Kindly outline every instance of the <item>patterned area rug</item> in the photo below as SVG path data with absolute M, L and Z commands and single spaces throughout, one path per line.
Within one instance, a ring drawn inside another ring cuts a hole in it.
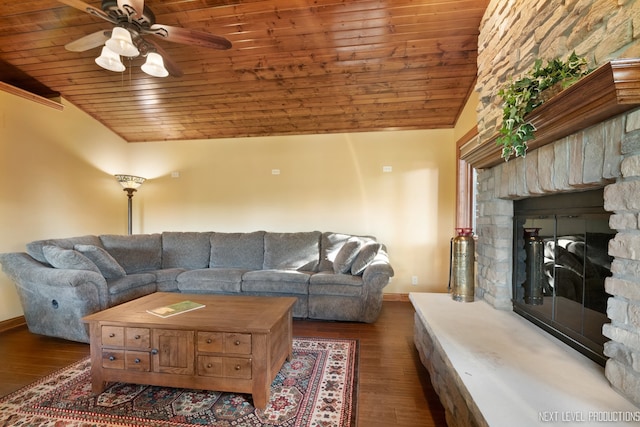
M 102 394 L 95 396 L 91 393 L 90 358 L 82 360 L 14 393 L 0 399 L 0 426 L 104 427 L 117 426 L 213 426 L 217 427 L 238 426 L 344 427 L 355 426 L 356 415 L 357 341 L 310 338 L 293 338 L 294 358 L 285 363 L 272 384 L 270 400 L 264 412 L 252 406 L 251 395 L 118 383 L 111 383 Z

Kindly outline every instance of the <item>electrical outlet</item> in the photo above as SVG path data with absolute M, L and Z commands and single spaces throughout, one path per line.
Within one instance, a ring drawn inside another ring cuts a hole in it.
M 412 276 L 411 281 L 412 285 L 414 286 L 418 285 L 418 276 Z

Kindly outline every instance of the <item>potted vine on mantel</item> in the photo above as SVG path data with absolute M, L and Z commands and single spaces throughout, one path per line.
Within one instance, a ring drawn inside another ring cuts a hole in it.
M 507 162 L 512 155 L 525 157 L 527 149 L 527 141 L 535 138 L 534 133 L 536 129 L 533 124 L 525 119 L 526 115 L 562 90 L 570 86 L 593 70 L 588 69 L 586 59 L 578 56 L 573 52 L 566 61 L 555 59 L 550 61 L 543 67 L 541 58 L 536 60 L 533 68 L 521 78 L 511 83 L 508 87 L 502 89 L 497 93 L 503 98 L 503 120 L 496 143 L 502 146 L 502 156 Z

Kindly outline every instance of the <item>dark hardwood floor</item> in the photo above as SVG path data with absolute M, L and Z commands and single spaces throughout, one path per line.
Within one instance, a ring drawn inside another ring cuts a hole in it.
M 350 338 L 359 340 L 360 350 L 358 388 L 358 427 L 385 426 L 446 426 L 444 410 L 432 386 L 427 372 L 421 363 L 413 342 L 413 307 L 409 302 L 385 301 L 380 319 L 374 324 L 308 321 L 294 320 L 294 336 Z M 30 334 L 25 327 L 19 327 L 0 333 L 0 396 L 8 394 L 60 368 L 89 355 L 89 345 Z

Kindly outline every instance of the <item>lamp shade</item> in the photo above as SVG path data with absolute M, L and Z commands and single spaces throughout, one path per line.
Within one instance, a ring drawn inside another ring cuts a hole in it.
M 94 60 L 101 67 L 111 71 L 118 72 L 122 72 L 126 69 L 123 63 L 122 63 L 118 54 L 110 50 L 108 47 L 104 46 L 99 57 Z
M 121 27 L 115 27 L 112 32 L 112 35 L 110 39 L 106 41 L 105 45 L 111 50 L 119 55 L 131 58 L 139 56 L 139 51 L 133 43 L 130 32 L 126 29 Z
M 142 71 L 152 76 L 157 77 L 165 77 L 170 75 L 164 66 L 164 62 L 162 56 L 155 52 L 150 52 L 147 56 L 146 62 L 141 66 Z
M 124 189 L 131 189 L 135 190 L 141 186 L 145 180 L 145 178 L 129 175 L 120 175 L 114 175 L 118 181 Z

